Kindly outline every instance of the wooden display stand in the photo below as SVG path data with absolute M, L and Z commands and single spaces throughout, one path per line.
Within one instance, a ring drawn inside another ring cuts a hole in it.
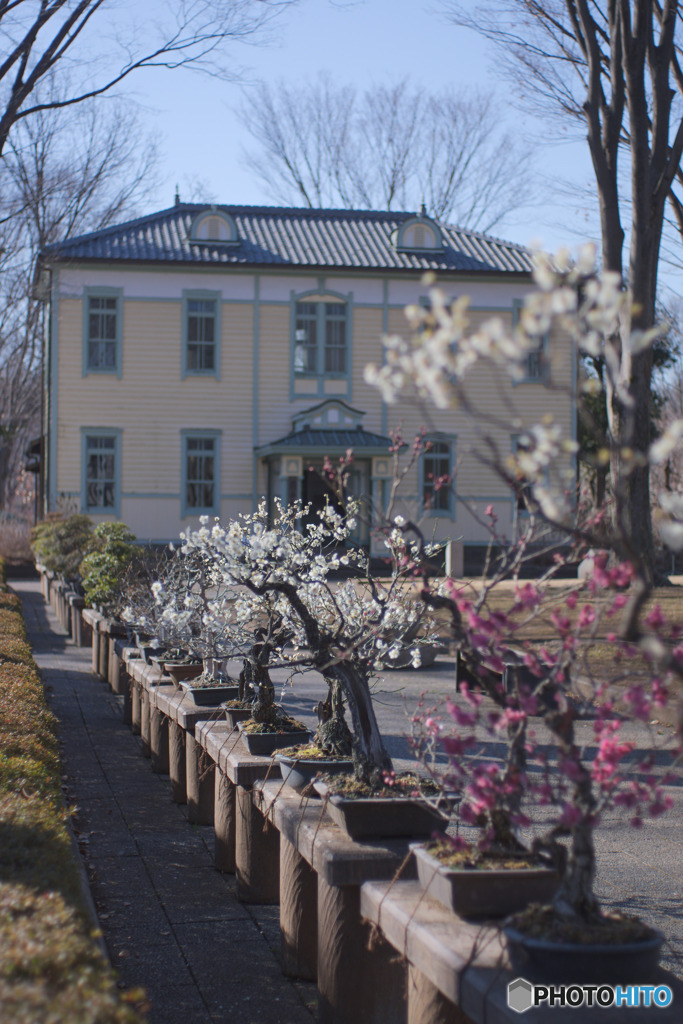
M 263 815 L 276 826 L 281 836 L 280 883 L 281 935 L 287 973 L 293 973 L 300 964 L 303 978 L 317 976 L 319 999 L 318 1021 L 322 1024 L 405 1024 L 406 969 L 381 936 L 371 937 L 371 928 L 360 915 L 360 885 L 369 878 L 393 878 L 407 857 L 407 840 L 382 840 L 360 843 L 352 840 L 326 816 L 322 800 L 301 798 L 282 782 L 256 783 L 252 797 Z M 317 954 L 314 959 L 310 946 L 312 936 L 317 934 Z

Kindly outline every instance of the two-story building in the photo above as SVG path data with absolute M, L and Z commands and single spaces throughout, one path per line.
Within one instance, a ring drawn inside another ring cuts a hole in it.
M 472 325 L 496 314 L 511 325 L 531 282 L 529 253 L 515 244 L 438 224 L 425 214 L 177 204 L 172 208 L 48 248 L 41 254 L 37 279 L 48 302 L 44 416 L 44 511 L 62 506 L 82 509 L 96 520 L 119 517 L 143 540 L 171 540 L 205 513 L 227 519 L 252 510 L 262 497 L 323 502 L 326 487 L 319 472 L 326 455 L 333 459 L 353 448 L 350 490 L 382 504 L 391 473 L 390 434 L 399 425 L 406 440 L 423 428 L 423 412 L 407 402 L 388 406 L 364 379 L 365 364 L 382 360 L 382 335 L 407 332 L 404 307 L 425 299 L 424 272 L 433 270 L 449 295 L 469 295 Z M 513 494 L 471 454 L 476 432 L 463 410 L 432 411 L 432 444 L 404 479 L 400 498 L 410 516 L 424 515 L 429 536 L 463 539 L 465 546 L 480 546 L 488 539 L 479 512 L 493 503 L 504 531 L 513 536 L 517 511 Z M 542 352 L 529 358 L 527 378 L 514 386 L 514 403 L 531 423 L 550 410 L 570 436 L 574 417 L 571 395 L 573 363 L 568 342 L 551 336 Z M 477 370 L 470 384 L 478 405 L 501 411 L 501 382 Z M 517 421 L 504 430 L 497 415 L 492 430 L 503 449 L 513 450 L 521 428 Z M 452 474 L 453 487 L 435 488 L 434 480 Z M 549 371 L 566 388 L 548 390 Z M 366 525 L 358 539 L 368 541 Z

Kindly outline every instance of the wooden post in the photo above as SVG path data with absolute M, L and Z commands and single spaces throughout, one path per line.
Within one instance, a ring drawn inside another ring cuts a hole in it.
M 408 1011 L 407 1024 L 471 1024 L 471 1019 L 465 1015 L 461 1009 L 445 997 L 437 987 L 433 985 L 419 969 L 410 964 L 408 971 Z
M 100 639 L 99 622 L 95 621 L 92 627 L 91 666 L 92 673 L 99 674 L 99 643 Z
M 150 738 L 151 763 L 152 771 L 159 774 L 169 774 L 169 745 L 168 718 L 157 706 L 150 706 L 150 728 L 149 732 Z
M 124 699 L 123 710 L 123 718 L 124 724 L 132 726 L 132 694 L 135 687 L 135 683 L 122 662 L 120 669 L 120 682 Z
M 81 625 L 81 646 L 87 647 L 92 645 L 93 629 L 91 625 L 83 620 L 82 609 L 79 614 Z
M 331 886 L 319 874 L 318 879 L 318 989 L 319 993 L 318 1024 L 406 1024 L 406 971 L 397 954 L 380 935 L 373 936 L 372 948 L 368 949 L 371 927 L 360 919 L 360 894 L 358 886 Z
M 214 863 L 217 870 L 233 874 L 235 873 L 236 799 L 235 787 L 226 774 L 217 767 L 216 772 L 214 803 Z
M 114 694 L 121 695 L 123 691 L 121 683 L 122 663 L 121 659 L 116 650 L 116 645 L 117 641 L 115 637 L 109 636 L 109 684 Z
M 193 735 L 188 731 L 186 735 L 185 751 L 186 755 L 186 778 L 188 821 L 193 824 L 206 825 L 213 825 L 215 768 L 215 764 L 209 756 L 197 743 Z
M 144 757 L 151 757 L 150 742 L 150 699 L 149 692 L 143 684 L 140 684 L 140 698 L 141 704 L 140 727 L 140 734 L 142 742 L 142 751 Z
M 109 643 L 109 636 L 103 621 L 100 625 L 101 629 L 99 632 L 99 659 L 98 670 L 101 677 L 108 682 Z
M 238 899 L 243 902 L 258 904 L 277 904 L 279 900 L 279 832 L 262 814 L 254 804 L 251 791 L 241 786 L 236 786 L 236 871 Z
M 139 681 L 132 677 L 131 682 L 131 728 L 134 735 L 140 735 L 141 729 L 141 685 Z
M 187 803 L 186 774 L 186 732 L 174 721 L 169 722 L 169 772 L 171 784 L 171 800 L 180 805 Z
M 73 595 L 70 599 L 71 611 L 71 635 L 75 646 L 79 647 L 84 646 L 83 639 L 83 622 L 81 612 L 83 601 L 77 595 Z
M 294 845 L 281 834 L 280 839 L 280 923 L 283 972 L 286 976 L 315 981 L 317 972 L 317 875 L 310 865 L 298 852 Z

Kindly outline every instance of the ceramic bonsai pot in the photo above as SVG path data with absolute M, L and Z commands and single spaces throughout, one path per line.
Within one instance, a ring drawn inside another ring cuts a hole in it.
M 428 851 L 424 844 L 412 844 L 411 849 L 415 858 L 419 880 L 423 888 L 438 901 L 462 917 L 502 917 L 522 910 L 531 902 L 549 902 L 554 895 L 560 882 L 560 876 L 552 866 L 541 866 L 530 868 L 498 868 L 490 869 L 446 866 Z
M 284 747 L 293 746 L 305 743 L 309 740 L 311 734 L 307 731 L 285 732 L 245 732 L 244 727 L 244 722 L 239 722 L 237 727 L 240 731 L 242 739 L 250 754 L 257 756 L 271 756 L 275 750 Z
M 145 664 L 152 664 L 152 657 L 158 657 L 162 656 L 164 652 L 164 648 L 157 646 L 153 646 L 147 643 L 138 643 L 138 649 L 141 657 Z
M 238 685 L 221 685 L 193 686 L 192 680 L 181 680 L 179 684 L 185 695 L 190 697 L 197 706 L 217 706 L 228 700 L 235 699 L 239 693 L 239 689 Z
M 190 663 L 165 661 L 163 664 L 164 671 L 178 684 L 184 681 L 187 681 L 197 677 L 203 672 L 203 665 L 201 662 L 197 663 Z
M 449 821 L 436 807 L 421 799 L 399 796 L 394 797 L 376 796 L 350 798 L 331 793 L 327 784 L 323 782 L 313 782 L 314 788 L 326 801 L 326 812 L 351 838 L 356 839 L 386 837 L 429 837 L 435 832 L 444 832 Z
M 239 722 L 245 721 L 252 716 L 252 710 L 251 706 L 244 708 L 245 707 L 236 708 L 223 705 L 222 710 L 224 711 L 226 719 L 233 729 L 236 727 Z
M 296 755 L 276 754 L 283 780 L 293 789 L 300 792 L 307 788 L 320 773 L 326 775 L 347 773 L 352 771 L 353 763 L 351 759 L 339 759 L 301 758 Z M 314 791 L 310 795 L 318 797 L 318 793 Z
M 542 977 L 545 982 L 556 984 L 566 983 L 608 983 L 629 984 L 647 981 L 656 971 L 664 938 L 662 933 L 654 929 L 649 937 L 626 943 L 596 944 L 567 943 L 525 935 L 512 926 L 504 926 L 504 932 L 513 969 L 521 974 L 534 974 Z

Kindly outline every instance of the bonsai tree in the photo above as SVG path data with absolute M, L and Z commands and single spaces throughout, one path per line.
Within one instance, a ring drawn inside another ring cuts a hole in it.
M 90 549 L 81 562 L 80 571 L 84 595 L 88 604 L 105 606 L 111 608 L 119 594 L 122 583 L 129 567 L 137 555 L 138 549 L 135 537 L 125 524 L 117 522 L 105 522 L 97 525 L 94 530 Z
M 148 578 L 143 585 L 135 588 L 135 601 L 130 600 L 124 612 L 125 618 L 168 647 L 187 652 L 195 658 L 206 662 L 201 681 L 210 683 L 219 672 L 216 666 L 229 657 L 241 657 L 250 649 L 252 637 L 242 626 L 231 623 L 229 615 L 219 622 L 210 617 L 211 601 L 221 600 L 230 603 L 212 559 L 202 552 L 174 549 L 147 574 Z
M 197 552 L 213 560 L 225 588 L 225 595 L 210 602 L 212 622 L 225 622 L 228 616 L 241 625 L 268 620 L 267 654 L 271 665 L 283 665 L 295 670 L 316 669 L 328 683 L 329 693 L 320 710 L 319 738 L 330 752 L 348 751 L 348 738 L 342 710 L 345 700 L 351 715 L 354 768 L 359 777 L 368 780 L 392 769 L 378 726 L 371 697 L 371 676 L 393 648 L 400 649 L 400 637 L 412 627 L 423 606 L 409 600 L 410 584 L 407 575 L 397 571 L 386 585 L 369 576 L 367 556 L 361 551 L 346 546 L 356 525 L 353 507 L 347 515 L 328 505 L 314 521 L 304 522 L 310 511 L 299 503 L 286 508 L 277 504 L 271 524 L 264 502 L 255 514 L 229 523 L 225 528 L 217 523 L 209 530 L 207 519 L 199 530 L 183 535 L 183 552 Z M 260 646 L 258 659 L 252 654 L 250 664 L 262 670 L 267 646 Z M 332 573 L 342 567 L 355 573 L 352 579 L 332 580 Z M 419 664 L 419 641 L 414 642 L 414 658 Z M 258 644 L 264 644 L 263 633 L 258 633 Z
M 533 912 L 524 927 L 578 939 L 616 930 L 626 940 L 643 926 L 604 915 L 595 894 L 595 830 L 609 809 L 626 811 L 634 827 L 668 809 L 667 778 L 653 772 L 658 743 L 652 734 L 644 754 L 624 731 L 625 720 L 647 723 L 668 704 L 683 678 L 682 629 L 651 604 L 651 583 L 621 501 L 616 507 L 584 508 L 577 500 L 573 482 L 558 471 L 559 455 L 576 447 L 549 415 L 524 429 L 523 442 L 513 454 L 503 451 L 490 417 L 473 405 L 468 378 L 476 366 L 519 379 L 526 359 L 549 329 L 559 326 L 576 350 L 604 359 L 607 384 L 626 424 L 634 408 L 622 370 L 632 353 L 651 344 L 656 333 L 627 335 L 630 310 L 620 281 L 614 274 L 596 275 L 592 251 L 585 249 L 574 264 L 564 252 L 553 260 L 539 256 L 536 277 L 539 291 L 529 298 L 515 331 L 505 331 L 498 320 L 469 332 L 464 301 L 449 305 L 439 290 L 433 288 L 431 311 L 410 310 L 416 327 L 428 315 L 431 326 L 410 343 L 392 338 L 385 366 L 368 368 L 367 375 L 391 402 L 412 387 L 429 415 L 429 404 L 461 406 L 482 425 L 482 457 L 527 509 L 527 524 L 514 544 L 500 532 L 493 507 L 486 509 L 491 538 L 484 581 L 476 591 L 449 579 L 438 585 L 429 569 L 419 525 L 399 517 L 391 524 L 418 550 L 413 567 L 421 579 L 421 600 L 447 619 L 467 680 L 461 687 L 462 701 L 450 701 L 443 719 L 421 709 L 416 721 L 418 750 L 445 749 L 449 759 L 448 785 L 461 794 L 460 821 L 477 827 L 475 844 L 481 849 L 519 848 L 522 829 L 535 828 L 534 849 L 548 849 L 562 867 L 562 883 L 551 908 Z M 644 453 L 613 445 L 610 435 L 596 438 L 596 458 L 615 461 L 620 468 L 615 487 L 624 487 L 628 476 L 665 460 L 683 435 L 683 422 L 677 422 Z M 672 548 L 683 548 L 683 501 L 678 495 L 663 496 L 661 538 Z M 559 569 L 582 558 L 588 549 L 599 549 L 585 578 L 561 591 L 548 585 Z M 520 582 L 526 559 L 544 553 L 550 568 L 533 582 Z M 502 757 L 481 757 L 483 738 L 505 744 Z M 535 621 L 555 636 L 552 643 L 534 642 Z M 607 341 L 621 329 L 621 363 Z M 535 807 L 547 808 L 542 824 L 535 821 Z M 525 422 L 518 410 L 508 409 L 511 421 Z M 584 392 L 593 396 L 597 382 L 586 382 Z

